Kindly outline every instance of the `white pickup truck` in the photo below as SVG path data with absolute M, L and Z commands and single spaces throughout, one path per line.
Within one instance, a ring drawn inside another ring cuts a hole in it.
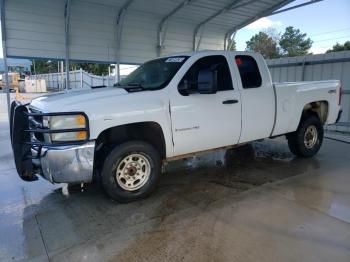
M 161 169 L 164 162 L 209 150 L 234 146 L 260 139 L 286 135 L 290 150 L 296 155 L 302 157 L 310 157 L 316 154 L 321 146 L 323 138 L 323 125 L 335 123 L 340 115 L 341 83 L 336 80 L 311 82 L 283 83 L 273 84 L 266 63 L 261 55 L 247 52 L 204 51 L 178 54 L 149 61 L 142 65 L 114 87 L 110 87 L 64 92 L 47 95 L 34 99 L 29 105 L 23 105 L 16 101 L 11 106 L 11 137 L 17 170 L 21 178 L 28 181 L 37 180 L 37 173 L 53 183 L 83 183 L 90 182 L 99 177 L 106 192 L 109 196 L 121 202 L 126 202 L 147 196 L 155 187 L 160 177 Z

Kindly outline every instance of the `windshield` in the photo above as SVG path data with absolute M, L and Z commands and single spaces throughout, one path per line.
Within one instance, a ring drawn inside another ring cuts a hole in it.
M 143 64 L 130 74 L 124 79 L 119 82 L 118 86 L 132 86 L 142 88 L 142 90 L 155 90 L 163 88 L 168 84 L 179 69 L 187 59 L 187 56 L 175 56 L 173 57 L 169 57 L 152 60 Z

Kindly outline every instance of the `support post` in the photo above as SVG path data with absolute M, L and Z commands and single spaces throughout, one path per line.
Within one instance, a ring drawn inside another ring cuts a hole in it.
M 161 54 L 161 50 L 162 50 L 165 38 L 165 31 L 163 35 L 162 35 L 164 27 L 164 26 L 169 19 L 180 10 L 192 2 L 197 1 L 195 0 L 185 0 L 182 2 L 171 11 L 165 16 L 163 17 L 158 26 L 157 37 L 157 43 L 158 41 L 157 50 L 157 55 L 160 56 Z
M 83 71 L 81 67 L 80 70 L 80 87 L 83 88 Z
M 60 80 L 61 84 L 59 90 L 59 91 L 63 91 L 64 83 L 64 66 L 63 61 L 60 61 Z
M 224 50 L 230 51 L 232 47 L 235 36 L 237 31 L 232 32 L 234 33 L 228 35 L 227 39 L 225 39 L 225 43 L 227 43 L 226 46 L 227 44 L 227 49 Z M 229 42 L 229 39 L 231 39 L 231 42 Z
M 108 74 L 107 85 L 110 86 L 110 81 L 111 69 L 109 65 L 108 70 Z
M 66 0 L 65 5 L 65 14 L 64 12 L 65 20 L 65 60 L 66 78 L 66 82 L 65 80 L 66 88 L 66 92 L 68 89 L 68 87 L 70 83 L 69 78 L 70 78 L 69 65 L 69 28 L 70 12 L 70 8 L 71 0 Z
M 305 66 L 306 60 L 306 56 L 305 54 L 302 64 L 302 68 L 301 77 L 301 81 L 304 81 L 305 77 Z
M 4 11 L 5 5 L 5 0 L 0 0 L 0 4 L 1 11 L 0 16 L 1 14 L 1 22 L 2 42 L 3 53 L 4 69 L 4 77 L 3 81 L 6 92 L 7 105 L 8 113 L 9 122 L 10 120 L 10 107 L 11 109 L 10 100 L 10 87 L 8 71 L 7 56 L 7 47 L 6 43 L 7 37 L 6 33 L 5 20 L 5 9 Z
M 204 26 L 215 18 L 237 7 L 240 2 L 242 2 L 242 0 L 233 0 L 233 1 L 223 8 L 219 10 L 215 13 L 204 20 L 197 25 L 194 30 L 193 35 L 193 51 L 197 51 L 199 48 L 201 43 L 202 37 L 204 30 Z M 197 35 L 200 29 L 202 29 L 201 33 L 200 31 L 200 36 L 198 42 L 196 41 Z M 251 1 L 256 1 L 254 0 L 253 0 Z
M 132 4 L 133 0 L 128 0 L 121 8 L 119 12 L 118 13 L 116 20 L 117 37 L 116 58 L 117 62 L 116 64 L 117 70 L 116 75 L 117 73 L 117 80 L 119 83 L 120 79 L 120 73 L 119 75 L 120 69 L 119 71 L 120 63 L 120 54 L 121 40 L 125 14 L 130 5 Z
M 120 81 L 120 66 L 119 59 L 116 65 L 116 69 L 117 83 L 121 82 Z

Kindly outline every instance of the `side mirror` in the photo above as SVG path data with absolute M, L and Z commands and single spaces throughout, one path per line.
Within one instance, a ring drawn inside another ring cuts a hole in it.
M 188 96 L 189 94 L 189 90 L 190 86 L 188 82 L 188 80 L 184 80 L 182 81 L 181 81 L 178 87 L 178 91 L 181 92 L 179 93 L 185 96 Z
M 197 82 L 198 88 L 198 92 L 201 94 L 215 94 L 217 91 L 217 71 L 213 71 L 209 69 L 203 69 L 198 72 Z

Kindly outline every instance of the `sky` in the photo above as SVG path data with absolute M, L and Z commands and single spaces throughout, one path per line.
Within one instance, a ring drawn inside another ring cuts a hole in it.
M 278 32 L 283 32 L 287 26 L 292 26 L 299 29 L 314 41 L 310 52 L 316 54 L 323 53 L 332 47 L 336 42 L 343 43 L 346 41 L 350 41 L 350 0 L 325 0 L 313 4 L 292 10 L 271 16 L 263 18 L 245 27 L 238 31 L 235 38 L 237 50 L 245 50 L 247 41 L 255 34 L 268 28 L 273 28 Z M 306 0 L 298 0 L 285 7 L 287 7 L 306 2 Z

